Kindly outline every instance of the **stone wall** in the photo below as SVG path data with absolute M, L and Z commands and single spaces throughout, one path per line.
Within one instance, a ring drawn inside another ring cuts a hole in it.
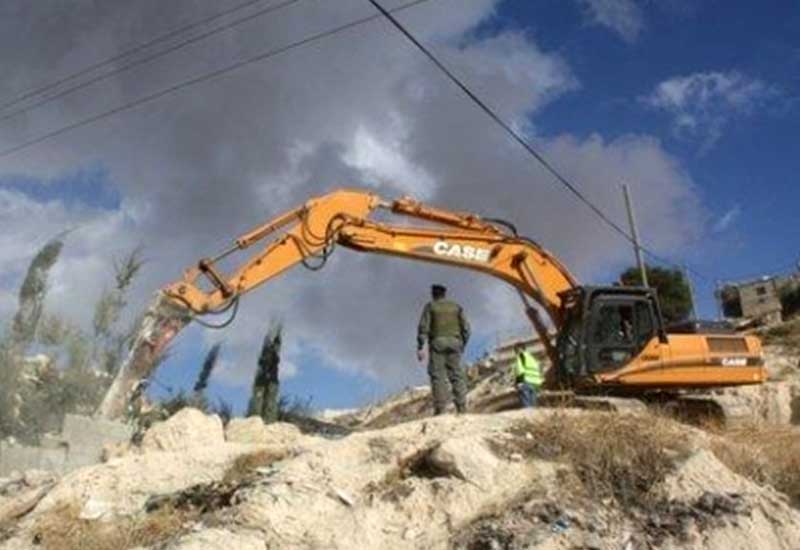
M 44 436 L 39 446 L 30 447 L 0 442 L 0 477 L 6 477 L 15 471 L 22 472 L 32 469 L 42 470 L 59 474 L 63 474 L 81 467 L 101 462 L 103 448 L 106 443 L 128 441 L 132 435 L 132 429 L 129 425 L 117 422 L 76 415 L 67 415 L 64 420 L 61 434 L 57 436 Z

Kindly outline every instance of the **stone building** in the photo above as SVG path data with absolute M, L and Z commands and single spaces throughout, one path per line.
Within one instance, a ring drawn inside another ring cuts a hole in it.
M 781 293 L 785 290 L 800 286 L 800 273 L 783 276 L 767 276 L 757 279 L 744 282 L 726 285 L 722 290 L 720 294 L 724 316 L 730 318 L 744 318 L 758 320 L 768 324 L 781 321 L 782 315 Z

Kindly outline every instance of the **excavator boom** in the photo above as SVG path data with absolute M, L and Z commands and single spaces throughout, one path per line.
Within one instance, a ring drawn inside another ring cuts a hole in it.
M 386 201 L 371 193 L 344 190 L 319 197 L 250 231 L 236 239 L 232 247 L 215 258 L 202 260 L 184 273 L 184 278 L 163 290 L 167 296 L 198 314 L 217 312 L 227 307 L 241 296 L 298 264 L 313 268 L 327 258 L 334 246 L 339 245 L 352 249 L 457 266 L 486 273 L 501 279 L 515 287 L 526 302 L 526 309 L 543 341 L 549 342 L 547 327 L 527 300 L 531 299 L 542 307 L 555 327 L 561 324 L 561 293 L 578 285 L 576 280 L 556 258 L 533 241 L 517 235 L 507 226 L 482 219 L 474 214 L 454 212 L 433 208 L 408 198 Z M 235 252 L 255 245 L 269 237 L 264 248 L 254 254 L 234 273 L 225 276 L 217 268 L 217 262 Z M 377 222 L 370 219 L 368 215 L 380 207 L 397 215 L 426 222 L 436 227 L 414 227 Z M 198 283 L 201 275 L 211 283 L 210 290 L 203 290 Z M 552 359 L 556 351 L 549 349 Z

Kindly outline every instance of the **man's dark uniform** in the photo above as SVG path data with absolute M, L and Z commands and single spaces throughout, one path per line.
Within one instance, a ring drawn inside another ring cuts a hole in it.
M 448 384 L 452 387 L 453 400 L 459 413 L 466 410 L 466 398 L 467 388 L 465 374 L 460 364 L 461 356 L 470 335 L 470 326 L 460 305 L 444 298 L 445 288 L 434 284 L 434 297 L 439 289 L 442 296 L 426 304 L 422 313 L 418 328 L 418 350 L 422 350 L 427 340 L 428 346 L 428 372 L 430 376 L 435 414 L 441 414 L 446 410 L 450 392 Z

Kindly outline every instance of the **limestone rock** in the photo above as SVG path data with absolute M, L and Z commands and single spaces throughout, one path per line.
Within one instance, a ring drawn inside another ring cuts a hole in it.
M 38 522 L 68 506 L 80 506 L 81 517 L 111 526 L 125 525 L 120 516 L 140 516 L 153 501 L 194 503 L 200 516 L 186 517 L 186 534 L 166 544 L 136 550 L 188 550 L 289 548 L 308 549 L 408 549 L 529 548 L 563 550 L 570 548 L 647 548 L 717 550 L 754 548 L 773 550 L 800 548 L 800 515 L 779 492 L 739 476 L 717 459 L 699 430 L 677 425 L 693 443 L 694 454 L 669 456 L 673 466 L 652 489 L 653 506 L 622 505 L 612 498 L 593 497 L 580 489 L 576 466 L 566 458 L 519 451 L 530 444 L 519 430 L 530 422 L 550 422 L 556 413 L 563 422 L 581 422 L 601 411 L 549 411 L 537 409 L 478 415 L 443 415 L 376 430 L 356 432 L 340 439 L 300 436 L 286 425 L 264 426 L 255 418 L 233 422 L 224 441 L 219 419 L 186 410 L 153 429 L 147 452 L 131 452 L 106 463 L 80 469 L 14 503 L 8 514 L 16 523 L 7 540 L 0 537 L 0 550 L 32 549 Z M 281 434 L 291 442 L 293 453 L 275 453 Z M 260 441 L 260 445 L 238 443 L 233 440 Z
M 491 482 L 493 473 L 499 466 L 499 461 L 485 445 L 482 441 L 474 438 L 461 438 L 457 439 L 448 439 L 434 449 L 429 458 L 431 465 L 437 470 L 462 480 L 471 482 L 481 486 Z
M 259 417 L 254 416 L 246 418 L 236 418 L 231 420 L 225 430 L 225 438 L 228 442 L 237 443 L 265 445 L 290 445 L 296 442 L 302 435 L 301 431 L 292 424 L 279 422 L 265 425 Z
M 186 451 L 200 447 L 214 447 L 223 444 L 225 440 L 222 423 L 218 415 L 208 416 L 196 409 L 186 407 L 167 420 L 156 424 L 146 432 L 142 441 L 141 448 L 144 452 L 161 451 L 171 451 L 175 452 Z
M 152 496 L 169 494 L 183 490 L 194 485 L 219 481 L 239 457 L 252 452 L 259 447 L 234 444 L 227 444 L 223 442 L 209 448 L 197 447 L 176 452 L 151 452 L 127 455 L 104 464 L 87 467 L 64 476 L 39 504 L 36 509 L 35 514 L 43 513 L 65 504 L 79 504 L 89 515 L 102 508 L 102 517 L 133 514 L 142 511 L 145 504 Z M 86 511 L 86 504 L 93 502 Z

